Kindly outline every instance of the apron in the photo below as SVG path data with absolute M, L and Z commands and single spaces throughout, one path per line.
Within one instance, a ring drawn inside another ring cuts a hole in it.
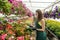
M 36 40 L 46 40 L 46 31 L 42 32 L 44 31 L 36 31 Z M 37 20 L 35 23 L 36 28 L 41 29 L 42 28 L 40 24 L 39 24 Z

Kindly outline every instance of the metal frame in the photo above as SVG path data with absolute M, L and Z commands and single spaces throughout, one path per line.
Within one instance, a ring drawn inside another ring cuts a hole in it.
M 54 2 L 38 2 L 29 0 L 32 2 L 30 3 L 56 3 Z M 22 2 L 29 3 L 28 1 L 24 1 Z
M 45 10 L 51 7 L 53 8 L 54 5 L 60 3 L 60 1 L 56 2 L 44 2 L 34 1 L 28 0 L 30 1 L 22 1 L 26 3 L 30 3 L 30 6 L 26 6 L 29 7 L 40 8 L 46 8 L 42 10 Z M 48 5 L 48 7 L 42 7 L 32 6 L 32 3 L 52 3 L 52 5 Z M 31 8 L 32 10 L 34 9 L 32 8 Z M 56 0 L 56 1 L 57 1 L 58 0 Z
M 55 5 L 56 4 L 60 3 L 60 1 L 57 2 L 49 6 L 44 9 L 45 10 Z

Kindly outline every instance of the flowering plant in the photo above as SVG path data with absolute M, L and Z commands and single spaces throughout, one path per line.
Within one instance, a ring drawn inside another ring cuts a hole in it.
M 48 14 L 46 11 L 44 15 L 46 18 L 50 17 L 51 18 L 55 18 L 53 19 L 58 18 L 60 18 L 60 9 L 57 5 L 55 8 L 56 9 L 52 11 L 52 8 L 49 12 L 48 10 Z

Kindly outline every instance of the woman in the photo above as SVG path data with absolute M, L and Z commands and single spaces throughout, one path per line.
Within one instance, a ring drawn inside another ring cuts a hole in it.
M 36 10 L 36 24 L 35 22 L 36 26 L 37 30 L 36 28 L 37 31 L 36 32 L 36 40 L 46 40 L 46 36 L 45 27 L 45 22 L 44 17 L 41 11 L 42 10 L 37 9 L 39 10 Z

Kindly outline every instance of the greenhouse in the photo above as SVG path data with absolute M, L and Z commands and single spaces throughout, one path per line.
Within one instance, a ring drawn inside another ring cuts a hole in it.
M 0 40 L 60 40 L 60 0 L 0 0 Z

